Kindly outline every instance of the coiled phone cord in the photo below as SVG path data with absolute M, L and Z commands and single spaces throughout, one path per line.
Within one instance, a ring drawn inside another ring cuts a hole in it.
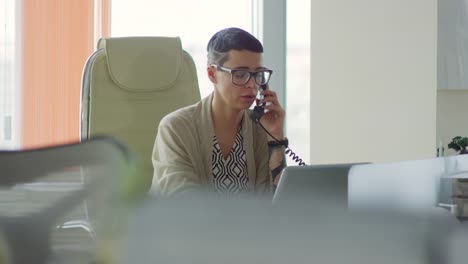
M 280 144 L 284 146 L 285 146 L 286 150 L 285 149 L 285 154 L 289 156 L 292 160 L 301 166 L 306 166 L 306 165 L 300 157 L 294 152 L 293 152 L 291 148 L 289 148 L 288 144 L 286 144 L 282 142 L 276 138 L 259 122 L 257 118 L 256 117 L 255 121 L 267 134 Z

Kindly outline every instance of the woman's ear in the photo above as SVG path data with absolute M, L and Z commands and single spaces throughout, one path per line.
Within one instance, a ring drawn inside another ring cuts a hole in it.
M 216 80 L 214 68 L 212 66 L 208 66 L 207 69 L 208 78 L 209 78 L 212 83 L 216 83 Z

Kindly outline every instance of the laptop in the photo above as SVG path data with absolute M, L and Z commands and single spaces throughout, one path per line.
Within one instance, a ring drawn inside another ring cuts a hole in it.
M 352 166 L 360 163 L 351 163 L 349 164 L 335 164 L 319 165 L 297 166 L 292 166 L 286 167 L 283 171 L 275 193 L 273 199 L 273 204 L 290 203 L 324 203 L 333 202 L 345 206 L 347 205 L 348 187 L 348 172 Z

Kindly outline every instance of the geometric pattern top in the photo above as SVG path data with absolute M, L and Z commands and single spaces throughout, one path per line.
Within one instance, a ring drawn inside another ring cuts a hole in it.
M 229 153 L 228 157 L 225 160 L 215 135 L 213 141 L 212 164 L 213 180 L 214 188 L 216 193 L 225 195 L 226 197 L 236 196 L 241 193 L 249 191 L 247 171 L 246 155 L 243 146 L 243 139 L 240 128 L 239 128 L 232 148 Z

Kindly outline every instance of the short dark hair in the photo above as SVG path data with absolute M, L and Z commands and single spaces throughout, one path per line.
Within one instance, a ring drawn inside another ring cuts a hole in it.
M 219 31 L 213 35 L 209 41 L 207 46 L 208 58 L 208 64 L 216 64 L 222 66 L 224 62 L 228 60 L 227 52 L 231 50 L 246 50 L 254 52 L 263 53 L 263 47 L 259 40 L 245 30 L 239 28 L 231 27 Z

